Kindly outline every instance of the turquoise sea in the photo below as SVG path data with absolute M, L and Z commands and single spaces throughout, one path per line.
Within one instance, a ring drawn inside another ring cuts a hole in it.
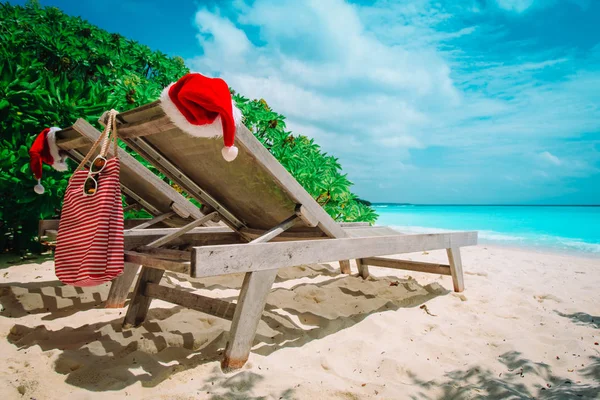
M 389 225 L 400 231 L 410 233 L 423 233 L 459 230 L 479 230 L 479 242 L 569 252 L 584 253 L 588 255 L 600 256 L 600 206 L 485 206 L 372 204 L 380 216 L 376 225 Z

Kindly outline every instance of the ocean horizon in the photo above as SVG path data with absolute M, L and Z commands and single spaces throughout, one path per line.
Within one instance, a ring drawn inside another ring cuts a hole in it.
M 447 205 L 392 203 L 372 203 L 379 216 L 376 225 L 387 225 L 406 233 L 428 233 L 448 231 L 469 230 L 479 231 L 479 243 L 497 244 L 507 246 L 572 253 L 594 256 L 600 256 L 600 205 L 519 205 L 515 204 L 503 205 Z

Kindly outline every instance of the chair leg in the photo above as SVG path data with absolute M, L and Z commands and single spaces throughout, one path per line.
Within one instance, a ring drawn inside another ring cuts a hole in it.
M 370 274 L 369 273 L 368 265 L 364 264 L 362 259 L 357 259 L 355 260 L 358 268 L 359 276 L 360 276 L 364 279 L 366 279 L 368 278 Z
M 351 274 L 351 271 L 350 264 L 349 260 L 342 260 L 340 261 L 339 262 L 340 266 L 340 270 L 342 274 L 347 274 L 347 275 Z
M 140 266 L 139 264 L 125 263 L 125 265 L 123 273 L 112 281 L 111 287 L 109 291 L 107 299 L 105 303 L 105 308 L 120 308 L 124 307 L 128 295 Z
M 462 292 L 464 289 L 464 283 L 462 263 L 460 252 L 460 248 L 448 248 L 447 251 L 453 284 L 455 292 Z
M 268 295 L 277 275 L 277 270 L 263 270 L 265 271 L 252 272 L 246 273 L 236 307 L 234 316 L 229 335 L 229 340 L 226 346 L 224 356 L 221 365 L 224 372 L 228 372 L 241 368 L 247 361 L 266 302 Z
M 123 327 L 127 329 L 133 327 L 141 325 L 144 321 L 147 315 L 152 298 L 145 296 L 146 283 L 159 283 L 165 271 L 163 270 L 146 267 L 142 267 L 136 286 L 134 290 L 132 299 L 128 307 L 124 322 Z

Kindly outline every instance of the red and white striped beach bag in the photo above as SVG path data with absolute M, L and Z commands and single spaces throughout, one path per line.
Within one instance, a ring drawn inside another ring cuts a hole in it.
M 65 195 L 60 219 L 55 252 L 55 274 L 61 282 L 74 286 L 95 286 L 111 280 L 122 273 L 124 266 L 124 229 L 123 212 L 119 177 L 120 167 L 117 150 L 117 138 L 115 118 L 116 111 L 111 110 L 105 129 L 71 177 Z M 102 146 L 99 154 L 92 163 L 89 170 L 80 170 L 95 152 L 101 141 Z M 114 158 L 106 159 L 111 140 L 114 144 Z M 109 134 L 112 126 L 112 136 Z

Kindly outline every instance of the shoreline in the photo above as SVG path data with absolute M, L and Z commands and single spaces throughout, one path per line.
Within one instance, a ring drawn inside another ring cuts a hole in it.
M 510 249 L 529 251 L 537 253 L 550 253 L 558 255 L 563 255 L 593 259 L 600 259 L 600 251 L 596 252 L 563 248 L 559 247 L 539 245 L 521 242 L 505 240 L 506 241 L 483 238 L 481 236 L 481 230 L 479 230 L 478 245 L 495 246 Z M 412 227 L 412 229 L 402 229 L 406 227 L 399 226 L 374 224 L 377 226 L 388 226 L 397 231 L 404 234 L 409 234 L 449 232 L 455 232 L 460 230 L 454 230 L 442 228 L 418 227 Z M 581 242 L 591 246 L 600 246 L 598 243 Z M 508 235 L 500 232 L 494 232 L 493 234 Z

